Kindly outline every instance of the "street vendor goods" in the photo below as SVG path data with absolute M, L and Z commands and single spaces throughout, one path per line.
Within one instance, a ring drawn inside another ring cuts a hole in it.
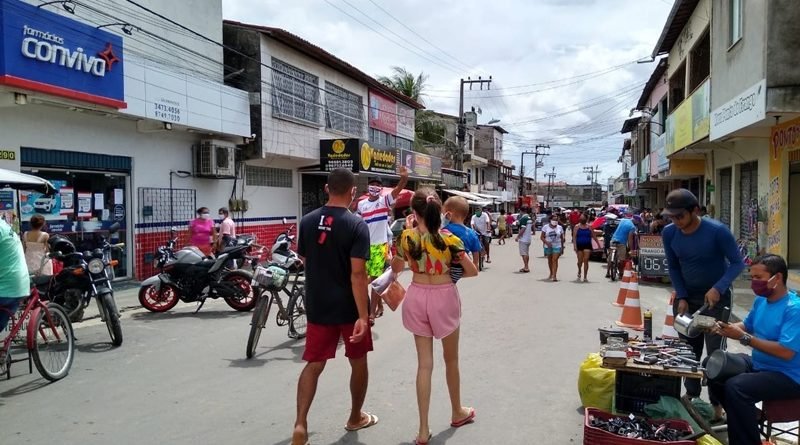
M 631 415 L 627 416 L 618 416 L 593 408 L 587 408 L 585 413 L 584 436 L 584 445 L 660 444 L 667 443 L 674 445 L 695 445 L 695 440 L 680 440 L 685 437 L 691 437 L 693 432 L 688 423 L 682 420 L 649 420 Z

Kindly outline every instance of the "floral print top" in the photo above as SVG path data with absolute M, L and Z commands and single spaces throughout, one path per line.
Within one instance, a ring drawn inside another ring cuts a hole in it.
M 462 255 L 465 249 L 462 241 L 456 236 L 445 230 L 439 231 L 445 246 L 444 250 L 440 250 L 434 243 L 433 236 L 429 233 L 422 233 L 415 229 L 406 229 L 401 233 L 396 246 L 398 255 L 408 262 L 412 271 L 416 273 L 423 273 L 431 275 L 445 275 L 449 273 L 451 263 Z

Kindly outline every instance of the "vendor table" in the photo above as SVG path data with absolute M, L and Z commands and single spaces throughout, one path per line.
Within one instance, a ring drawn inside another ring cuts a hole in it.
M 616 412 L 627 412 L 637 414 L 644 414 L 644 407 L 649 404 L 656 403 L 662 395 L 681 399 L 681 378 L 703 379 L 702 371 L 692 372 L 688 370 L 667 368 L 659 365 L 650 365 L 635 363 L 631 356 L 623 362 L 616 362 L 611 359 L 604 359 L 603 368 L 616 370 L 614 406 Z

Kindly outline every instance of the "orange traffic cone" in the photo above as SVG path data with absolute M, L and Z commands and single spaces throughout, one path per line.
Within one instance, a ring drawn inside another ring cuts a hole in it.
M 638 273 L 632 273 L 631 279 L 626 297 L 624 307 L 620 319 L 616 323 L 618 326 L 625 327 L 640 331 L 644 329 L 640 304 L 638 285 Z
M 673 305 L 676 294 L 675 292 L 672 292 L 666 310 L 665 321 L 662 330 L 662 339 L 675 339 L 679 338 L 679 334 L 674 327 L 674 316 Z
M 620 287 L 616 301 L 611 304 L 618 307 L 622 307 L 624 306 L 627 293 L 630 287 L 630 282 L 632 274 L 632 269 L 630 261 L 626 261 L 622 279 Z

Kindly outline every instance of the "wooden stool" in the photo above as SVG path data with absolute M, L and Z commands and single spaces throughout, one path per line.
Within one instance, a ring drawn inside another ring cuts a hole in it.
M 761 416 L 759 421 L 761 434 L 768 438 L 772 438 L 773 430 L 777 431 L 776 435 L 788 434 L 800 438 L 800 433 L 797 426 L 784 430 L 773 426 L 774 423 L 787 423 L 800 422 L 800 399 L 789 399 L 787 400 L 772 400 L 762 402 Z

